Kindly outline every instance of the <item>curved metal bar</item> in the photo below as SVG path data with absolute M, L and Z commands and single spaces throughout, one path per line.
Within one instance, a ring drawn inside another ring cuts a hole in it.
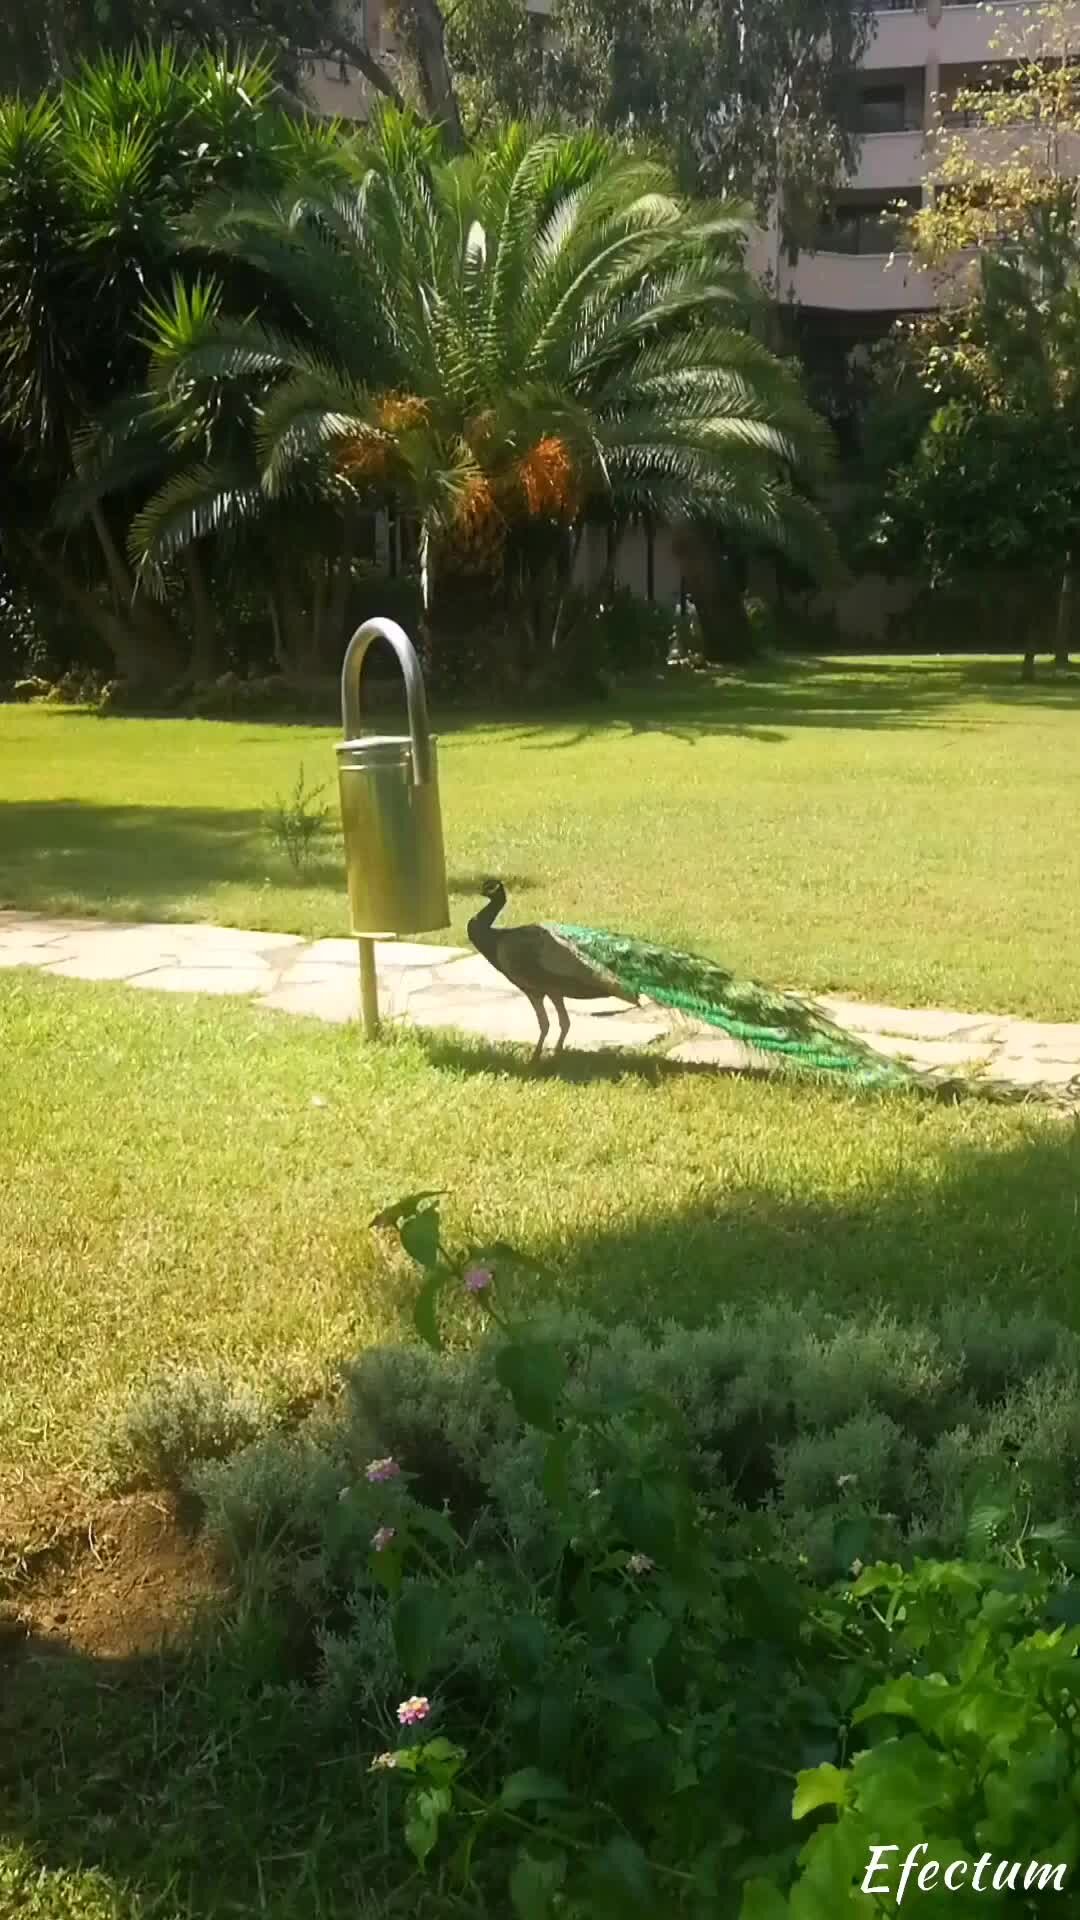
M 346 740 L 358 738 L 361 724 L 360 697 L 360 677 L 367 651 L 375 639 L 384 638 L 396 653 L 405 681 L 414 778 L 417 785 L 428 785 L 432 777 L 432 757 L 425 688 L 417 654 L 405 631 L 395 622 L 385 617 L 374 617 L 366 622 L 354 633 L 345 653 L 341 677 L 343 729 Z

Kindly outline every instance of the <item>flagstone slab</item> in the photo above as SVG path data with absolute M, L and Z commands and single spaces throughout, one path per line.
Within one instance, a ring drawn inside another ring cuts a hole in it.
M 10 925 L 0 929 L 0 950 L 11 952 L 44 949 L 60 944 L 69 945 L 76 937 L 94 937 L 87 929 L 69 928 L 65 929 L 56 923 L 38 922 L 28 926 Z
M 144 923 L 134 931 L 149 938 L 157 938 L 164 947 L 179 947 L 208 955 L 219 948 L 251 954 L 283 952 L 302 949 L 306 946 L 303 936 L 262 930 L 246 930 L 212 925 L 172 923 Z
M 146 989 L 165 992 L 249 996 L 265 988 L 270 974 L 267 968 L 229 964 L 218 966 L 163 966 L 132 976 L 127 984 Z
M 155 946 L 112 948 L 97 953 L 81 947 L 64 958 L 50 960 L 41 970 L 55 976 L 93 981 L 127 981 L 150 970 L 177 963 L 178 957 L 175 951 L 171 954 Z
M 346 966 L 355 971 L 359 966 L 357 940 L 349 938 L 323 938 L 307 944 L 296 964 L 308 964 Z
M 376 942 L 377 969 L 391 971 L 439 967 L 457 950 L 438 946 L 400 941 L 402 942 Z M 354 940 L 353 945 L 355 954 L 356 944 Z
M 41 968 L 46 961 L 65 957 L 65 948 L 25 946 L 17 948 L 8 948 L 0 947 L 0 970 L 12 970 L 18 968 Z
M 297 982 L 292 975 L 271 991 L 260 994 L 257 1006 L 276 1012 L 314 1017 L 333 1024 L 353 1023 L 359 1020 L 359 982 L 357 976 L 339 967 L 328 967 L 324 979 Z
M 991 1078 L 1019 1087 L 1029 1087 L 1041 1084 L 1065 1087 L 1080 1074 L 1080 1065 L 1075 1061 L 1057 1062 L 1026 1051 L 1017 1053 L 1005 1052 L 994 1059 Z
M 872 1043 L 875 1051 L 901 1062 L 908 1062 L 922 1069 L 947 1068 L 953 1066 L 968 1066 L 979 1061 L 987 1061 L 994 1057 L 993 1050 L 985 1045 L 973 1044 L 952 1040 L 923 1041 L 886 1033 L 872 1036 Z
M 975 1042 L 980 1039 L 993 1040 L 1001 1033 L 1002 1020 L 991 1016 L 936 1009 L 910 1010 L 855 1002 L 835 997 L 819 997 L 815 1003 L 838 1024 L 858 1033 L 896 1036 L 929 1041 L 961 1040 Z
M 0 945 L 19 944 L 49 944 L 59 940 L 67 940 L 79 933 L 126 931 L 134 929 L 137 923 L 103 920 L 99 918 L 53 918 L 43 915 L 25 915 L 12 910 L 5 910 L 0 916 Z

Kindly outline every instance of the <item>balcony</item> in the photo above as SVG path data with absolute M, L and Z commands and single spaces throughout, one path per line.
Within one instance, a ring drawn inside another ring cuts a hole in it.
M 863 190 L 884 193 L 920 186 L 926 171 L 926 159 L 922 129 L 862 134 L 856 164 L 849 178 L 849 186 Z
M 939 304 L 937 291 L 931 277 L 904 254 L 862 253 L 824 250 L 801 255 L 793 268 L 785 263 L 780 270 L 780 299 L 794 301 L 806 308 L 853 313 L 890 313 L 930 311 Z
M 863 69 L 870 71 L 903 68 L 924 68 L 936 36 L 923 6 L 893 4 L 889 6 L 876 5 L 872 14 L 869 39 L 862 61 Z
M 943 107 L 941 118 L 941 132 L 926 138 L 923 166 L 924 177 L 931 180 L 940 172 L 943 154 L 948 152 L 955 142 L 961 142 L 970 155 L 973 166 L 983 171 L 998 170 L 1025 160 L 1036 168 L 1045 160 L 1046 132 L 1034 122 L 1007 127 L 989 128 L 979 125 L 977 116 L 953 112 Z M 1055 165 L 1067 176 L 1080 178 L 1080 133 L 1069 130 L 1058 136 Z
M 933 45 L 942 64 L 982 64 L 1016 55 L 1031 57 L 1038 52 L 1038 39 L 1030 6 L 1016 2 L 993 7 L 982 4 L 968 4 L 966 0 L 943 0 L 940 24 L 932 34 Z M 1068 9 L 1070 17 L 1080 30 L 1080 6 Z

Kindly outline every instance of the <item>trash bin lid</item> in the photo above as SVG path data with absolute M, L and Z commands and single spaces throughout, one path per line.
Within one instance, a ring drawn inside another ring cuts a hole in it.
M 341 742 L 336 748 L 340 769 L 359 770 L 381 766 L 392 766 L 405 763 L 412 764 L 413 748 L 410 735 L 398 736 L 369 736 Z M 431 749 L 435 747 L 435 736 L 431 737 Z

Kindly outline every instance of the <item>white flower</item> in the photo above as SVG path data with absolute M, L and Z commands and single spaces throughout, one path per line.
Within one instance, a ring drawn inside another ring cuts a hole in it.
M 636 1576 L 646 1575 L 655 1571 L 655 1563 L 647 1555 L 640 1553 L 632 1553 L 625 1564 L 628 1572 Z

